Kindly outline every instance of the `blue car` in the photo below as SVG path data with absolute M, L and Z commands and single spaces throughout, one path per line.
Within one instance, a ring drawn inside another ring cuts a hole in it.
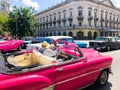
M 86 48 L 87 47 L 87 43 L 79 41 L 74 41 L 77 46 L 78 44 L 78 47 L 82 48 Z
M 68 36 L 50 36 L 45 38 L 48 38 L 56 40 L 63 40 L 69 42 L 76 43 L 74 44 L 78 45 L 79 48 L 86 48 L 87 47 L 87 43 L 78 41 L 74 41 L 74 39 L 72 37 Z

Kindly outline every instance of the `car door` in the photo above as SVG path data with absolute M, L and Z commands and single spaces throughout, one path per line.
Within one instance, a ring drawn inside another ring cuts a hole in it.
M 56 83 L 55 90 L 64 90 L 62 89 L 67 90 L 75 90 L 79 88 L 83 87 L 87 84 L 86 79 L 84 76 L 86 72 L 85 66 L 86 62 L 86 58 L 84 58 L 86 57 L 82 58 L 78 61 L 69 62 L 65 64 L 66 63 L 59 65 L 57 65 L 56 68 Z
M 85 77 L 86 71 L 86 65 L 87 61 L 86 57 L 82 56 L 82 53 L 80 53 L 80 57 L 76 59 L 65 61 L 62 62 L 56 65 L 56 84 L 54 90 L 64 90 L 62 89 L 67 90 L 75 90 L 79 88 L 83 87 L 89 84 L 90 83 L 85 81 L 87 81 L 86 75 Z
M 1 44 L 1 48 L 3 51 L 7 51 L 11 50 L 11 41 L 7 40 L 5 41 Z

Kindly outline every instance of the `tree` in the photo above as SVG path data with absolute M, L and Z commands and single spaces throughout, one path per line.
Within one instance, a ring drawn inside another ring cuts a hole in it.
M 0 15 L 0 34 L 3 34 L 4 31 L 6 31 L 6 24 L 8 19 L 6 18 L 8 17 L 2 17 L 4 16 Z
M 18 7 L 14 6 L 13 9 L 9 14 L 9 18 L 8 22 L 9 30 L 10 31 L 12 35 L 16 36 L 17 34 L 18 37 L 27 36 L 33 36 L 35 32 L 36 28 L 35 29 L 36 24 L 35 17 L 34 16 L 35 12 L 34 8 L 30 7 L 22 7 L 16 8 Z

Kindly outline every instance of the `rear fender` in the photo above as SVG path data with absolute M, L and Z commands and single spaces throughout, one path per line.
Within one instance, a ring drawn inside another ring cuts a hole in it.
M 11 79 L 5 80 L 6 81 L 1 81 L 0 86 L 0 90 L 39 90 L 46 87 L 50 86 L 52 84 L 51 80 L 44 76 L 36 75 L 32 75 L 30 76 L 24 76 Z

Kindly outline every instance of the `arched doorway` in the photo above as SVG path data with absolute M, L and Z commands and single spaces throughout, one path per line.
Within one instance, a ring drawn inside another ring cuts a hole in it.
M 58 36 L 61 36 L 61 32 L 58 32 Z
M 63 32 L 63 36 L 67 36 L 66 32 Z
M 90 30 L 88 33 L 88 39 L 92 39 L 92 32 Z
M 97 32 L 94 32 L 94 39 L 98 36 Z
M 72 37 L 74 35 L 72 34 L 74 33 L 70 32 L 67 34 Z
M 50 32 L 50 36 L 52 36 L 52 32 Z
M 80 30 L 77 34 L 77 38 L 81 40 L 84 39 L 84 33 L 81 31 Z
M 53 35 L 56 36 L 56 32 L 55 31 Z
M 46 36 L 49 36 L 48 32 L 47 34 L 46 32 Z
M 43 37 L 45 37 L 45 33 L 43 33 Z

